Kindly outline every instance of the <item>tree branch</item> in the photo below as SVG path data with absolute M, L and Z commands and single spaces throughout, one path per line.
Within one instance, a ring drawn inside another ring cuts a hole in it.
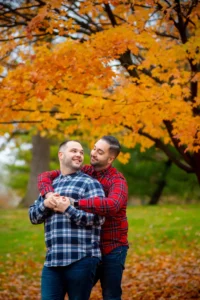
M 169 135 L 175 147 L 180 154 L 189 165 L 192 166 L 193 162 L 192 164 L 192 159 L 189 153 L 187 152 L 186 154 L 185 149 L 185 147 L 179 144 L 180 141 L 176 138 L 175 138 L 173 134 L 172 135 L 173 127 L 172 122 L 168 120 L 164 120 L 163 122 L 165 125 Z
M 175 36 L 162 32 L 157 31 L 153 31 L 157 34 L 156 35 L 163 37 L 168 37 L 174 39 L 179 40 L 179 38 Z
M 108 15 L 109 18 L 113 27 L 117 26 L 117 23 L 114 15 L 113 14 L 109 4 L 104 4 L 105 10 Z
M 146 137 L 154 142 L 156 147 L 162 150 L 174 163 L 176 165 L 180 168 L 187 172 L 188 173 L 194 173 L 194 169 L 190 166 L 185 164 L 186 163 L 181 162 L 177 157 L 169 148 L 166 144 L 159 139 L 158 138 L 154 138 L 149 134 L 141 130 L 140 129 L 139 134 Z
M 2 4 L 1 5 L 5 8 L 6 8 L 15 15 L 19 16 L 28 21 L 32 20 L 26 16 L 28 15 L 22 14 L 15 9 L 12 9 L 12 7 L 4 3 Z

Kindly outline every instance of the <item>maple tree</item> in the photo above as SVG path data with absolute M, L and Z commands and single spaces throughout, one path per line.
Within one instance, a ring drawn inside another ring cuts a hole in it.
M 200 25 L 200 3 L 196 0 L 144 0 L 76 1 L 63 1 L 59 0 L 43 1 L 17 1 L 14 7 L 7 0 L 1 4 L 2 11 L 0 15 L 1 25 L 0 40 L 3 45 L 0 51 L 2 59 L 1 71 L 9 70 L 1 82 L 1 93 L 2 99 L 0 129 L 2 134 L 19 130 L 29 130 L 33 133 L 40 131 L 42 135 L 56 135 L 62 137 L 73 133 L 81 134 L 83 139 L 90 142 L 102 135 L 110 133 L 118 136 L 125 147 L 131 148 L 140 142 L 142 150 L 153 145 L 161 149 L 179 167 L 190 173 L 195 173 L 200 183 L 200 100 L 198 92 L 200 53 L 199 49 Z M 18 64 L 13 63 L 13 53 L 17 51 Z M 120 158 L 125 161 L 129 158 L 127 154 Z M 172 145 L 177 150 L 172 152 Z

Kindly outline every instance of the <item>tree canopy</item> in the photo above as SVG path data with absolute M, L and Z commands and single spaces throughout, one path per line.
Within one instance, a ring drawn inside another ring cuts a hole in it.
M 178 166 L 187 172 L 195 173 L 200 181 L 200 98 L 198 92 L 200 61 L 200 3 L 196 0 L 152 0 L 70 1 L 53 0 L 49 1 L 30 1 L 0 1 L 1 9 L 0 17 L 1 69 L 2 78 L 0 91 L 2 100 L 0 128 L 1 134 L 23 130 L 39 131 L 44 135 L 68 135 L 74 133 L 82 135 L 83 139 L 90 141 L 104 134 L 115 134 L 125 147 L 132 148 L 139 143 L 143 150 L 154 145 L 159 148 Z M 121 159 L 126 161 L 129 155 L 125 156 Z M 177 151 L 172 151 L 172 145 Z

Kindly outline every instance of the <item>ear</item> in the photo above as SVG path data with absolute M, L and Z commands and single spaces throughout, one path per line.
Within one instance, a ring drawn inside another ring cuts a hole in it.
M 63 157 L 63 152 L 58 152 L 58 157 L 60 161 Z
M 111 164 L 112 164 L 115 159 L 115 157 L 114 156 L 110 156 L 108 159 L 108 163 Z

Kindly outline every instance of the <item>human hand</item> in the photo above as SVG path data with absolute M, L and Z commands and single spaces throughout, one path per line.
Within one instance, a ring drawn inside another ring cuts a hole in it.
M 54 194 L 56 193 L 53 192 L 49 192 L 45 194 L 45 199 L 53 195 Z
M 56 197 L 58 196 L 54 197 L 56 198 L 56 207 L 54 207 L 54 211 L 57 212 L 64 213 L 67 208 L 69 207 L 70 203 L 69 199 L 68 197 L 60 196 Z
M 48 193 L 46 196 L 48 197 L 44 200 L 44 206 L 48 208 L 53 209 L 57 206 L 57 201 L 58 197 L 59 197 L 61 196 L 57 193 L 50 193 L 52 192 Z

